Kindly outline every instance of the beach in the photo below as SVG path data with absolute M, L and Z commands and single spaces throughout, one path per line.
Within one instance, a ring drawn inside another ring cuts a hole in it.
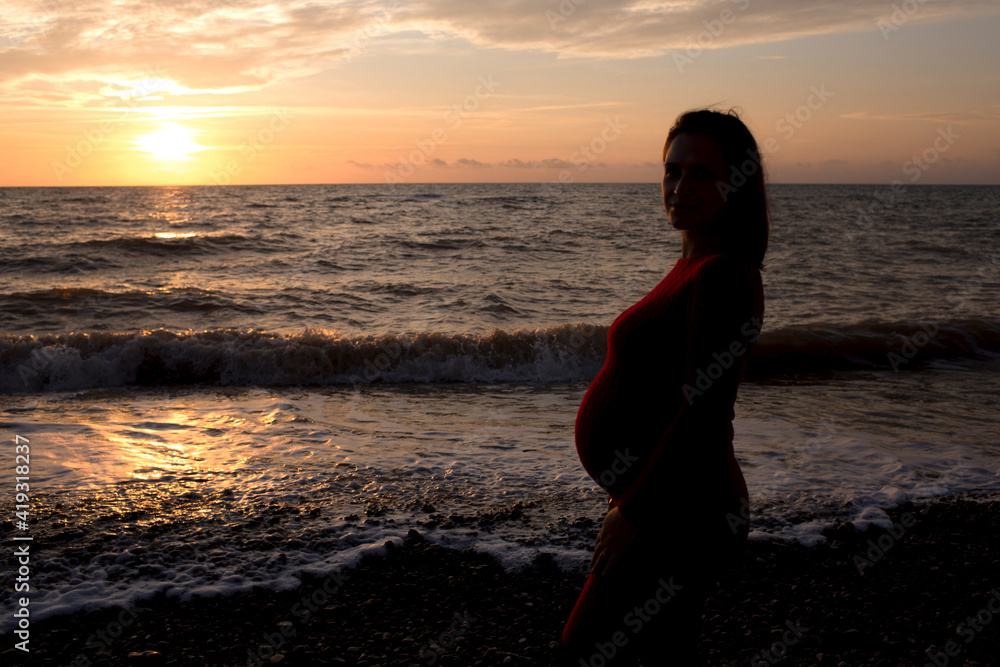
M 1000 667 L 1000 39 L 1000 2 L 772 2 L 688 0 L 684 2 L 305 0 L 3 0 L 0 35 L 0 455 L 0 542 L 0 667 L 473 666 L 612 667 L 671 644 L 634 667 L 942 667 Z
M 32 626 L 32 655 L 27 662 L 11 648 L 1 654 L 6 664 L 181 665 L 285 664 L 290 665 L 559 665 L 558 635 L 583 582 L 582 575 L 565 575 L 546 558 L 513 573 L 485 554 L 439 548 L 414 533 L 400 546 L 331 577 L 305 579 L 299 588 L 279 593 L 263 588 L 246 593 L 181 603 L 158 596 L 129 607 L 54 617 Z M 988 610 L 1000 608 L 1000 558 L 995 547 L 1000 524 L 1000 503 L 970 496 L 901 506 L 889 513 L 898 529 L 859 531 L 847 524 L 827 530 L 828 543 L 811 548 L 774 541 L 750 543 L 739 564 L 718 583 L 706 605 L 700 653 L 705 665 L 721 666 L 777 664 L 891 667 L 931 664 L 990 665 L 1000 649 L 1000 614 Z
M 30 453 L 26 498 L 0 497 L 3 531 L 12 550 L 30 542 L 28 604 L 12 586 L 0 591 L 0 626 L 11 661 L 19 610 L 29 608 L 32 664 L 126 664 L 130 660 L 231 666 L 264 659 L 296 664 L 555 664 L 558 634 L 584 579 L 607 496 L 582 468 L 574 443 L 575 412 L 605 356 L 608 324 L 662 280 L 679 255 L 679 240 L 665 227 L 656 184 L 572 184 L 554 191 L 539 184 L 406 185 L 4 189 L 0 345 L 0 430 Z M 921 665 L 928 647 L 961 649 L 947 664 L 989 664 L 995 628 L 956 633 L 958 624 L 984 607 L 997 584 L 994 503 L 1000 489 L 997 413 L 1000 394 L 1000 251 L 996 243 L 997 187 L 933 186 L 908 189 L 859 225 L 853 212 L 879 199 L 879 186 L 778 186 L 772 189 L 775 231 L 765 270 L 766 315 L 736 404 L 734 447 L 752 497 L 748 554 L 707 603 L 703 658 L 716 664 L 784 664 Z

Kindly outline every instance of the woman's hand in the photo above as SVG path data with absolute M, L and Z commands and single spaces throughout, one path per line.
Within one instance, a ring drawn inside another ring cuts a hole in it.
M 634 527 L 629 524 L 621 513 L 616 507 L 612 507 L 606 516 L 596 542 L 595 549 L 591 564 L 591 572 L 603 576 L 609 572 L 614 564 L 626 551 L 635 539 L 637 532 Z

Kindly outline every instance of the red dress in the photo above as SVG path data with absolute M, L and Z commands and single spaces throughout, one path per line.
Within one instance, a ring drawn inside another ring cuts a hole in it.
M 591 384 L 579 408 L 576 423 L 576 449 L 587 472 L 608 491 L 622 515 L 639 531 L 632 558 L 623 558 L 618 568 L 658 568 L 668 562 L 671 568 L 702 568 L 705 574 L 720 566 L 734 547 L 745 539 L 747 523 L 731 520 L 742 515 L 748 492 L 733 451 L 733 408 L 749 351 L 760 332 L 763 313 L 763 290 L 758 266 L 741 258 L 713 254 L 682 259 L 648 295 L 622 313 L 609 328 L 607 360 Z M 594 617 L 593 605 L 602 581 L 592 574 L 563 633 L 568 644 L 589 615 Z

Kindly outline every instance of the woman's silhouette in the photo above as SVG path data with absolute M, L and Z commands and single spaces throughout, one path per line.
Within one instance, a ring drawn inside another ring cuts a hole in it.
M 607 360 L 581 402 L 576 423 L 577 450 L 586 471 L 608 491 L 611 504 L 597 540 L 589 577 L 564 630 L 563 639 L 575 665 L 636 664 L 695 665 L 700 616 L 707 590 L 739 553 L 747 535 L 748 492 L 733 450 L 733 408 L 749 351 L 759 333 L 764 312 L 760 272 L 771 229 L 761 159 L 755 139 L 734 111 L 697 110 L 682 114 L 668 133 L 664 149 L 663 202 L 672 225 L 681 232 L 682 255 L 668 275 L 644 298 L 621 314 L 609 328 Z

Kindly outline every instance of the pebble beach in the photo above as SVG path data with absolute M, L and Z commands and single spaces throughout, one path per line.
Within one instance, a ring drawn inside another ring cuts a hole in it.
M 557 637 L 583 582 L 583 575 L 567 575 L 542 555 L 529 567 L 509 572 L 488 554 L 434 546 L 413 530 L 400 546 L 390 547 L 384 555 L 364 558 L 355 568 L 321 578 L 304 578 L 299 588 L 282 592 L 261 588 L 246 593 L 182 603 L 159 596 L 130 605 L 50 618 L 33 625 L 30 662 L 10 647 L 0 654 L 5 664 L 122 666 L 126 665 L 563 665 Z M 1000 524 L 1000 503 L 972 494 L 904 505 L 889 512 L 894 528 L 859 530 L 848 522 L 825 530 L 826 543 L 810 548 L 778 541 L 750 542 L 739 565 L 717 584 L 706 605 L 700 651 L 701 663 L 715 667 L 772 664 L 848 667 L 889 667 L 923 665 L 992 665 L 1000 650 L 1000 615 L 989 610 L 1000 608 L 1000 555 L 996 548 Z

